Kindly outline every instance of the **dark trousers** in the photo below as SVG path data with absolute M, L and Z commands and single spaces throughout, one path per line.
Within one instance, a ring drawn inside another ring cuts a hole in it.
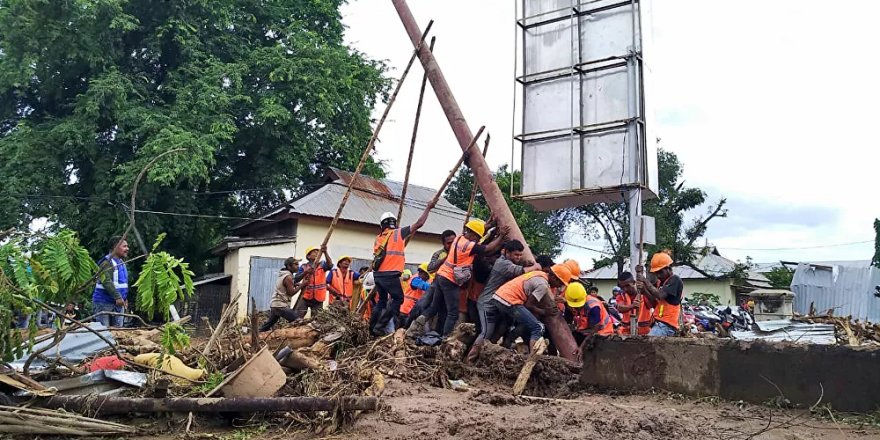
M 295 310 L 288 307 L 272 307 L 270 311 L 268 319 L 259 329 L 260 332 L 264 332 L 269 330 L 277 323 L 280 318 L 283 318 L 289 322 L 293 322 L 300 318 Z
M 535 341 L 541 338 L 544 330 L 543 326 L 533 314 L 523 305 L 507 305 L 493 299 L 496 308 L 500 314 L 506 315 L 515 322 L 517 326 L 522 325 L 528 329 L 529 337 L 529 341 Z
M 304 318 L 309 308 L 313 309 L 313 313 L 323 307 L 323 302 L 312 299 L 308 299 L 300 298 L 293 309 L 297 315 L 297 319 Z
M 395 318 L 400 314 L 400 308 L 404 299 L 403 291 L 400 282 L 400 273 L 394 273 L 390 274 L 374 273 L 374 279 L 376 284 L 375 288 L 378 301 L 372 310 L 370 320 L 370 327 L 373 333 L 382 333 L 390 321 Z
M 426 318 L 429 320 L 435 316 L 445 314 L 445 321 L 443 325 L 443 330 L 441 334 L 445 336 L 451 333 L 458 321 L 459 309 L 459 301 L 461 293 L 461 287 L 443 277 L 439 276 L 435 278 L 436 289 L 431 306 L 425 313 Z
M 417 302 L 410 314 L 409 318 L 411 322 L 419 316 L 426 314 L 432 305 L 437 289 L 437 282 L 434 282 L 423 297 Z M 446 313 L 439 313 L 437 316 L 437 323 L 436 327 L 432 329 L 439 332 L 442 330 L 445 323 Z

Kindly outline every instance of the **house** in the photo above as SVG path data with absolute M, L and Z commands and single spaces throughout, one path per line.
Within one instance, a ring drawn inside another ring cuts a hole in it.
M 738 279 L 730 275 L 736 268 L 736 262 L 721 256 L 716 247 L 708 247 L 695 254 L 692 266 L 673 266 L 673 273 L 681 278 L 684 283 L 684 293 L 686 298 L 693 298 L 693 293 L 700 293 L 717 295 L 722 305 L 737 305 L 739 301 L 738 295 L 760 288 L 772 288 L 769 280 L 763 275 L 755 271 L 747 271 L 745 279 Z M 598 287 L 602 296 L 609 300 L 613 288 L 617 283 L 618 270 L 616 264 L 588 272 L 584 277 Z M 629 270 L 629 261 L 626 261 L 624 270 Z
M 227 237 L 212 250 L 213 254 L 223 258 L 224 273 L 232 275 L 230 296 L 234 297 L 242 291 L 242 297 L 238 305 L 240 318 L 249 309 L 248 300 L 253 297 L 258 310 L 267 310 L 278 272 L 286 257 L 295 256 L 304 260 L 306 248 L 320 245 L 352 179 L 352 173 L 332 168 L 328 171 L 324 185 L 304 196 L 286 203 L 258 218 L 235 226 Z M 334 260 L 342 256 L 352 256 L 352 267 L 356 270 L 372 262 L 374 240 L 379 231 L 379 218 L 384 211 L 397 214 L 403 184 L 396 181 L 359 176 L 328 244 L 328 252 Z M 407 245 L 407 266 L 414 270 L 420 263 L 428 261 L 433 253 L 440 248 L 440 236 L 445 229 L 461 232 L 467 214 L 441 197 L 424 225 Z M 405 226 L 416 221 L 437 190 L 409 184 L 406 194 L 406 201 L 399 224 Z
M 830 310 L 834 316 L 850 316 L 861 321 L 880 322 L 880 269 L 871 266 L 871 262 L 867 260 L 855 261 L 797 262 L 791 288 L 795 295 L 793 307 L 796 313 L 807 315 L 813 310 L 822 315 Z M 791 262 L 782 262 L 786 265 L 795 265 Z

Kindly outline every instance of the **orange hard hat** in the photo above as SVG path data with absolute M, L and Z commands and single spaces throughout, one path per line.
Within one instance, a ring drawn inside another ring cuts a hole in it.
M 673 261 L 670 255 L 663 252 L 659 252 L 654 254 L 651 260 L 651 265 L 650 272 L 654 273 L 672 265 Z
M 568 268 L 572 275 L 571 280 L 580 278 L 581 270 L 578 263 L 572 259 L 568 259 L 563 264 Z
M 572 277 L 571 273 L 567 266 L 563 264 L 557 264 L 552 266 L 551 270 L 556 277 L 566 286 L 568 285 Z

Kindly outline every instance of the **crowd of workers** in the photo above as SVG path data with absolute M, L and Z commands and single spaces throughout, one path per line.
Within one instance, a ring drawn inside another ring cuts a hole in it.
M 291 256 L 279 274 L 270 306 L 270 316 L 260 330 L 267 331 L 282 317 L 291 322 L 303 318 L 309 308 L 315 309 L 327 302 L 344 301 L 353 310 L 362 310 L 374 337 L 385 335 L 399 328 L 406 328 L 408 336 L 418 338 L 433 334 L 436 339 L 449 335 L 460 321 L 474 322 L 480 334 L 467 357 L 477 357 L 486 340 L 510 347 L 519 337 L 533 349 L 545 336 L 541 302 L 553 300 L 579 344 L 593 335 L 632 334 L 655 336 L 675 336 L 680 328 L 683 282 L 672 271 L 672 257 L 662 251 L 653 256 L 647 271 L 640 267 L 635 274 L 622 272 L 608 302 L 603 298 L 597 288 L 582 280 L 579 264 L 572 259 L 556 264 L 547 256 L 538 256 L 535 261 L 524 261 L 524 243 L 507 237 L 509 229 L 474 219 L 467 222 L 460 234 L 447 229 L 441 236 L 442 247 L 433 254 L 431 261 L 420 264 L 415 275 L 405 268 L 407 240 L 425 224 L 426 214 L 410 226 L 399 227 L 393 213 L 384 213 L 380 219 L 381 231 L 375 240 L 373 264 L 353 270 L 351 257 L 343 256 L 334 263 L 325 247 L 306 249 L 304 264 Z M 291 299 L 301 292 L 301 297 L 291 309 Z

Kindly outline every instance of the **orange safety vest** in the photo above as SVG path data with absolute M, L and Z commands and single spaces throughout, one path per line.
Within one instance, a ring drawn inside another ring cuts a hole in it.
M 343 276 L 339 268 L 334 268 L 332 271 L 332 277 L 330 286 L 342 295 L 344 300 L 350 300 L 353 293 L 353 273 L 349 268 Z
M 405 248 L 406 244 L 401 235 L 401 229 L 387 229 L 378 235 L 374 244 L 374 255 L 378 253 L 380 248 L 385 244 L 385 255 L 380 266 L 376 272 L 403 272 L 405 264 Z
M 499 287 L 495 294 L 497 296 L 501 298 L 509 304 L 514 305 L 521 305 L 525 303 L 527 296 L 524 287 L 525 282 L 535 277 L 539 277 L 548 280 L 548 275 L 542 271 L 535 271 L 523 274 Z
M 411 283 L 407 287 L 407 288 L 404 292 L 404 301 L 400 309 L 400 313 L 405 314 L 409 314 L 412 309 L 415 305 L 423 296 L 426 292 L 424 290 L 412 288 Z
M 466 240 L 465 244 L 460 244 L 464 237 L 459 235 L 453 243 L 452 247 L 448 253 L 447 257 L 443 264 L 438 271 L 437 275 L 441 276 L 454 283 L 455 283 L 454 272 L 454 268 L 472 265 L 475 257 L 471 252 L 476 245 L 476 242 Z
M 597 307 L 600 311 L 600 323 L 604 327 L 596 334 L 600 335 L 607 336 L 613 335 L 614 331 L 610 316 L 605 308 L 604 304 L 599 299 L 589 296 L 587 298 L 586 306 L 582 309 L 588 310 Z
M 638 314 L 638 335 L 646 335 L 648 334 L 653 323 L 653 319 L 651 309 L 648 305 L 646 300 L 643 297 Z M 626 312 L 621 312 L 621 318 L 620 335 L 630 335 L 630 321 L 633 311 Z M 630 299 L 629 295 L 624 292 L 616 297 L 618 304 L 628 306 L 632 304 L 634 300 Z
M 680 329 L 681 325 L 680 321 L 681 317 L 681 306 L 671 304 L 662 299 L 658 299 L 653 316 L 655 320 L 665 323 L 675 329 Z M 656 283 L 656 288 L 661 288 L 667 284 L 672 277 L 672 275 L 663 282 L 658 279 Z
M 308 276 L 308 284 L 304 287 L 302 297 L 306 300 L 315 300 L 322 303 L 327 297 L 326 271 L 325 270 L 322 263 L 318 262 L 316 267 L 311 275 Z

